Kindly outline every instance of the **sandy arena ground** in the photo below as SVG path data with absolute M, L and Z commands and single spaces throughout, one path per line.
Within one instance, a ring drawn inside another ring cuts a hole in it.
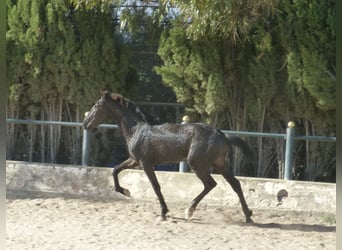
M 162 222 L 158 221 L 159 207 L 158 202 L 141 202 L 130 200 L 122 200 L 109 202 L 79 199 L 51 198 L 7 197 L 6 204 L 7 221 L 6 226 L 6 249 L 11 250 L 18 249 L 61 250 L 74 249 L 85 250 L 89 249 L 142 250 L 149 249 L 154 250 L 173 249 L 177 250 L 236 249 L 297 249 L 336 249 L 336 225 L 335 216 L 302 214 L 277 211 L 254 211 L 254 224 L 246 224 L 240 208 L 209 207 L 200 204 L 193 217 L 192 221 L 187 222 L 183 218 L 186 205 L 168 203 L 170 210 L 170 215 L 167 221 Z

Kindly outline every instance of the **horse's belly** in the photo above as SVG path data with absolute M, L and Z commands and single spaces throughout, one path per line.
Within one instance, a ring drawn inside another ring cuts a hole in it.
M 153 162 L 154 164 L 165 163 L 176 163 L 185 160 L 187 156 L 189 149 L 189 143 L 183 138 L 174 136 L 166 138 L 165 136 L 159 138 L 153 137 L 155 138 L 143 138 L 146 140 L 140 141 L 142 142 L 131 147 L 130 153 L 134 158 L 145 161 Z
M 163 163 L 178 163 L 178 162 L 186 160 L 187 156 L 184 152 L 184 154 L 173 154 L 171 151 L 169 154 L 159 155 L 155 158 L 155 162 L 156 164 Z
M 187 145 L 174 143 L 166 144 L 161 144 L 163 143 L 155 145 L 154 146 L 154 158 L 157 164 L 158 163 L 176 163 L 178 162 L 186 159 L 188 151 L 188 147 L 185 146 Z

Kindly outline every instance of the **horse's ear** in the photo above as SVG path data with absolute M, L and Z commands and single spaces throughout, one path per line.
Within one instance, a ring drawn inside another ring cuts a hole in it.
M 110 96 L 112 100 L 120 103 L 121 105 L 123 103 L 123 99 L 125 99 L 120 95 L 115 93 L 111 93 Z
M 120 97 L 116 94 L 112 93 L 110 96 L 112 100 L 117 101 L 119 98 Z
M 103 90 L 101 95 L 104 97 L 104 96 L 108 96 L 110 94 L 109 91 L 105 90 L 104 92 Z

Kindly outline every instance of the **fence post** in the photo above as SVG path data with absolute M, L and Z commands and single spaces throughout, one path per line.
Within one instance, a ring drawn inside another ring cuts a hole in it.
M 291 180 L 292 178 L 292 173 L 293 153 L 294 142 L 295 128 L 295 124 L 293 121 L 289 121 L 291 122 L 288 122 L 288 127 L 286 133 L 286 141 L 285 160 L 285 168 L 284 179 L 287 180 Z
M 186 161 L 181 161 L 179 164 L 179 172 L 185 173 L 183 172 L 188 172 L 188 165 Z M 189 123 L 190 119 L 189 116 L 185 115 L 186 116 L 183 116 L 182 120 L 182 124 L 186 124 Z
M 83 128 L 83 133 L 82 150 L 82 166 L 88 166 L 89 160 L 89 134 L 88 130 L 87 130 Z M 86 111 L 85 116 L 87 116 L 88 112 L 87 113 Z

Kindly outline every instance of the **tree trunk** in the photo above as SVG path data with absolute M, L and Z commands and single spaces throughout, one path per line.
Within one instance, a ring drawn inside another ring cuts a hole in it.
M 306 140 L 305 143 L 305 148 L 306 152 L 305 156 L 306 158 L 305 163 L 306 161 L 306 168 L 309 169 L 310 169 L 310 144 L 308 140 Z M 305 118 L 305 135 L 308 136 L 309 134 L 309 122 L 307 118 Z M 306 176 L 305 179 L 309 179 L 310 181 L 311 177 L 311 173 L 309 171 L 309 176 Z
M 49 139 L 48 137 L 49 156 L 49 160 L 51 163 L 55 163 L 60 143 L 61 131 L 61 126 L 59 125 L 51 125 L 48 127 Z M 59 98 L 55 101 L 53 101 L 45 102 L 46 109 L 47 115 L 47 120 L 52 121 L 61 121 L 62 114 L 63 102 L 62 98 Z
M 41 125 L 40 127 L 41 141 L 40 146 L 41 162 L 45 163 L 46 160 L 45 155 L 45 133 L 46 129 L 45 125 Z M 44 114 L 44 110 L 41 110 L 41 120 L 43 121 L 45 117 Z
M 80 134 L 81 128 L 77 127 L 71 127 L 67 130 L 69 135 L 67 139 L 66 137 L 65 140 L 68 140 L 69 150 L 71 158 L 71 162 L 75 165 L 77 165 L 81 163 L 81 151 L 80 153 L 81 145 L 80 146 L 81 138 L 81 132 Z M 76 107 L 75 114 L 75 119 L 73 119 L 73 116 L 70 110 L 70 105 L 66 104 L 65 108 L 67 112 L 69 122 L 70 121 L 80 122 L 80 112 L 78 107 Z
M 36 125 L 28 125 L 28 129 L 29 143 L 29 153 L 28 151 L 29 157 L 29 162 L 31 162 L 33 161 L 33 157 L 34 147 L 36 136 L 36 132 L 35 134 L 36 128 L 35 130 Z M 34 119 L 31 115 L 31 120 Z
M 18 136 L 18 132 L 16 129 L 16 124 L 14 123 L 10 123 L 6 125 L 7 129 L 6 134 L 6 149 L 7 159 L 13 159 L 14 155 L 15 146 Z M 18 119 L 19 117 L 19 112 L 18 108 L 14 105 L 10 103 L 8 103 L 8 109 L 7 115 L 9 118 Z
M 262 137 L 258 137 L 258 164 L 257 177 L 263 177 L 265 165 L 263 157 L 263 139 Z M 259 132 L 263 132 L 265 118 L 266 112 L 266 107 L 267 106 L 263 105 L 261 117 L 259 125 Z
M 80 164 L 81 162 L 81 147 L 82 149 L 81 142 L 82 142 L 81 137 L 81 132 L 82 128 L 76 127 L 74 131 L 75 131 L 75 135 L 74 139 L 75 143 L 75 164 Z M 77 122 L 81 121 L 80 116 L 80 112 L 78 106 L 76 109 L 75 117 L 76 122 Z

